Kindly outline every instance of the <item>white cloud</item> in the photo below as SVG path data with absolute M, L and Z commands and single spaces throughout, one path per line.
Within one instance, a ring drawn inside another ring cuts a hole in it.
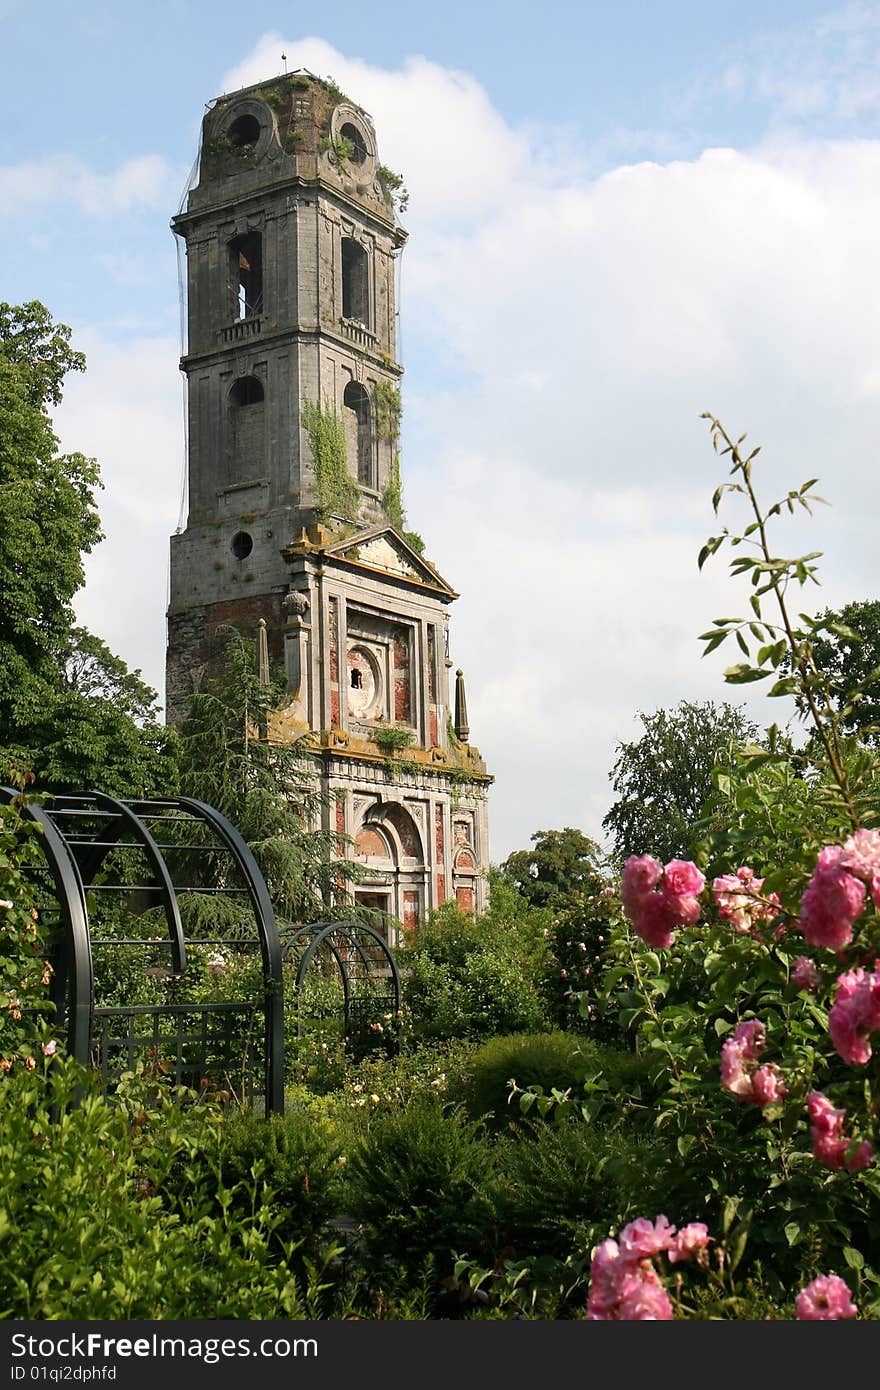
M 0 168 L 0 207 L 4 207 L 7 220 L 39 206 L 72 206 L 92 217 L 106 217 L 136 207 L 164 207 L 169 201 L 169 164 L 158 155 L 145 155 L 128 161 L 108 173 L 100 173 L 76 158 L 64 154 L 49 158 Z
M 64 448 L 98 458 L 105 488 L 97 496 L 105 538 L 86 560 L 86 585 L 76 600 L 77 618 L 104 640 L 163 695 L 169 539 L 177 524 L 180 501 L 183 427 L 177 341 L 169 337 L 137 339 L 125 346 L 97 329 L 76 333 L 76 346 L 87 354 L 87 374 L 70 376 L 54 421 Z
M 775 28 L 758 33 L 722 63 L 697 80 L 685 96 L 683 108 L 707 107 L 717 92 L 735 100 L 757 100 L 766 105 L 771 121 L 813 125 L 817 119 L 847 124 L 876 117 L 880 110 L 880 66 L 880 7 L 873 3 L 850 3 L 804 23 L 798 21 L 783 29 Z
M 452 657 L 466 673 L 471 732 L 498 781 L 490 804 L 493 859 L 527 843 L 532 830 L 573 824 L 595 835 L 612 796 L 608 779 L 616 742 L 639 735 L 637 714 L 686 698 L 742 701 L 738 689 L 722 685 L 725 649 L 703 662 L 697 637 L 717 614 L 739 611 L 746 603 L 719 557 L 698 575 L 696 551 L 715 524 L 709 500 L 726 467 L 713 457 L 702 409 L 765 446 L 758 475 L 764 497 L 816 475 L 834 508 L 779 531 L 783 548 L 827 551 L 826 588 L 804 595 L 803 604 L 835 605 L 876 591 L 875 525 L 880 495 L 874 445 L 880 373 L 880 272 L 874 246 L 880 218 L 880 141 L 777 138 L 749 150 L 707 149 L 693 159 L 623 165 L 596 179 L 550 154 L 560 143 L 504 123 L 475 79 L 414 56 L 392 72 L 344 57 L 323 41 L 267 35 L 223 83 L 228 91 L 278 72 L 281 58 L 337 81 L 375 120 L 382 160 L 403 171 L 413 196 L 403 271 L 403 341 L 415 344 L 405 381 L 404 488 L 411 524 L 425 534 L 430 556 L 463 597 L 453 608 Z M 98 339 L 83 386 L 71 384 L 61 419 L 66 442 L 100 455 L 108 485 L 102 504 L 109 539 L 92 562 L 82 615 L 153 682 L 161 686 L 168 537 L 176 523 L 181 435 L 175 342 L 136 342 L 122 353 Z M 750 692 L 749 706 L 763 724 L 786 711 Z M 721 519 L 737 529 L 746 519 L 726 505 Z

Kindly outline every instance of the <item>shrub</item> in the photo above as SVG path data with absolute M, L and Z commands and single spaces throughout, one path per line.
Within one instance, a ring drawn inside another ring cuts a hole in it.
M 487 1249 L 492 1229 L 491 1179 L 493 1166 L 491 1149 L 476 1124 L 469 1122 L 461 1108 L 422 1097 L 406 1109 L 379 1114 L 354 1147 L 346 1165 L 349 1213 L 363 1224 L 366 1239 L 365 1258 L 370 1268 L 388 1278 L 387 1261 L 392 1261 L 407 1278 L 416 1279 L 431 1262 L 439 1279 L 452 1271 L 455 1251 Z
M 231 1202 L 217 1201 L 209 1215 L 203 1193 L 187 1207 L 183 1222 L 158 1192 L 163 1177 L 210 1145 L 218 1117 L 205 1109 L 184 1110 L 158 1091 L 149 1097 L 140 1082 L 112 1101 L 98 1095 L 95 1080 L 72 1063 L 53 1058 L 45 1076 L 17 1067 L 0 1087 L 0 1171 L 4 1176 L 0 1207 L 0 1316 L 22 1319 L 248 1319 L 312 1317 L 318 1298 L 315 1278 L 309 1293 L 278 1249 L 273 1213 L 255 1199 L 251 1215 L 243 1217 Z
M 501 1142 L 497 1158 L 499 1173 L 497 1211 L 506 1247 L 511 1247 L 516 1259 L 532 1256 L 551 1256 L 563 1262 L 568 1256 L 586 1256 L 620 1211 L 621 1192 L 608 1167 L 609 1155 L 616 1154 L 625 1161 L 632 1147 L 621 1136 L 585 1125 L 572 1117 L 557 1124 L 530 1123 Z
M 500 1124 L 519 1118 L 519 1108 L 512 1100 L 511 1080 L 515 1080 L 520 1090 L 537 1084 L 545 1090 L 578 1086 L 591 1066 L 588 1058 L 594 1052 L 582 1038 L 561 1032 L 543 1034 L 519 1033 L 494 1037 L 475 1050 L 467 1064 L 459 1095 L 472 1119 L 488 1116 Z
M 450 903 L 431 915 L 411 947 L 400 954 L 406 1003 L 411 1010 L 414 1035 L 425 1038 L 486 1037 L 513 1031 L 536 1031 L 548 1025 L 546 1007 L 537 983 L 545 950 L 536 916 L 510 886 L 496 876 L 491 882 L 495 899 L 487 914 L 477 920 Z
M 271 1221 L 271 1243 L 281 1252 L 297 1245 L 297 1266 L 303 1253 L 313 1257 L 332 1218 L 338 1214 L 340 1194 L 340 1143 L 330 1123 L 297 1110 L 265 1119 L 245 1112 L 229 1117 L 220 1125 L 205 1132 L 203 1145 L 169 1175 L 160 1192 L 168 1207 L 184 1215 L 198 1209 L 215 1218 L 225 1211 L 245 1222 L 264 1208 Z

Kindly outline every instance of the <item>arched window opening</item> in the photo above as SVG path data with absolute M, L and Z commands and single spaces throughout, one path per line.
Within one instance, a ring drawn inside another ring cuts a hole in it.
M 229 274 L 233 316 L 240 319 L 262 313 L 263 298 L 262 237 L 259 231 L 251 231 L 229 242 Z
M 264 388 L 259 379 L 253 376 L 246 376 L 238 379 L 234 382 L 230 392 L 230 401 L 234 407 L 243 407 L 255 405 L 264 401 Z
M 374 487 L 373 453 L 370 400 L 367 392 L 361 384 L 350 381 L 345 390 L 343 399 L 348 458 L 351 465 L 356 465 L 356 476 L 361 486 Z
M 360 165 L 365 162 L 367 155 L 367 149 L 363 136 L 358 128 L 351 123 L 344 123 L 339 131 L 341 139 L 347 141 L 351 148 L 351 152 L 348 157 L 352 163 Z
M 263 470 L 265 462 L 265 417 L 264 390 L 262 382 L 254 375 L 237 378 L 230 390 L 228 400 L 227 461 L 227 475 L 229 483 L 236 483 L 259 475 Z
M 353 238 L 342 237 L 342 314 L 344 318 L 357 320 L 369 328 L 368 256 L 364 247 Z

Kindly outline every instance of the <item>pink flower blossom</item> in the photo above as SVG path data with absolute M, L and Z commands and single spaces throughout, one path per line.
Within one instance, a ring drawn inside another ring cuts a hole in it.
M 664 949 L 672 944 L 674 927 L 681 925 L 694 925 L 699 921 L 701 910 L 697 896 L 705 884 L 704 876 L 692 861 L 672 860 L 663 868 L 651 855 L 633 856 L 625 861 L 621 881 L 621 899 L 625 911 L 637 934 L 651 946 Z
M 870 891 L 875 906 L 880 908 L 880 830 L 871 830 L 859 829 L 843 843 L 840 866 L 865 883 Z
M 42 1048 L 43 1054 L 47 1057 L 53 1056 L 57 1050 L 57 1041 L 53 1039 L 43 1045 Z
M 631 1267 L 623 1276 L 620 1287 L 620 1298 L 617 1315 L 619 1320 L 674 1320 L 674 1313 L 670 1299 L 655 1270 L 650 1265 Z
M 733 1035 L 733 1040 L 743 1051 L 745 1059 L 750 1062 L 756 1062 L 766 1047 L 766 1031 L 763 1023 L 758 1019 L 750 1019 L 741 1022 L 737 1027 Z
M 753 1094 L 751 1072 L 746 1068 L 743 1050 L 733 1039 L 727 1039 L 721 1048 L 721 1084 L 729 1093 L 741 1099 L 750 1100 Z
M 753 1099 L 756 1104 L 761 1107 L 781 1101 L 788 1093 L 786 1085 L 776 1064 L 771 1063 L 762 1065 L 756 1069 L 752 1077 Z
M 858 1309 L 852 1300 L 850 1290 L 844 1280 L 835 1275 L 820 1275 L 798 1293 L 795 1306 L 796 1319 L 801 1320 L 832 1320 L 854 1318 L 858 1316 Z
M 651 1258 L 675 1246 L 675 1229 L 662 1214 L 653 1222 L 645 1218 L 638 1218 L 625 1227 L 618 1242 L 609 1238 L 600 1243 L 594 1252 L 591 1264 L 587 1314 L 588 1320 L 671 1320 L 674 1316 L 672 1305 Z
M 652 892 L 645 897 L 639 905 L 637 912 L 631 919 L 636 932 L 649 946 L 659 949 L 666 949 L 672 945 L 674 938 L 672 921 L 668 903 L 661 893 Z
M 591 1260 L 590 1283 L 587 1310 L 589 1320 L 609 1320 L 615 1316 L 619 1299 L 619 1290 L 622 1268 L 618 1243 L 610 1238 L 606 1238 L 596 1249 Z
M 680 1229 L 668 1251 L 668 1258 L 671 1264 L 698 1256 L 707 1248 L 708 1243 L 712 1240 L 704 1223 L 693 1222 Z
M 705 885 L 705 877 L 693 862 L 674 859 L 667 863 L 663 872 L 663 888 L 671 897 L 690 897 L 700 895 Z
M 802 897 L 799 925 L 804 936 L 811 944 L 839 951 L 851 941 L 853 924 L 864 909 L 865 885 L 842 866 L 845 850 L 839 846 L 827 846 L 820 852 L 815 870 Z
M 631 919 L 636 915 L 638 907 L 643 898 L 653 890 L 659 882 L 663 872 L 661 864 L 649 854 L 640 856 L 630 855 L 623 866 L 621 885 L 621 898 L 625 911 Z
M 667 1250 L 673 1242 L 676 1229 L 662 1213 L 653 1223 L 648 1218 L 639 1218 L 629 1223 L 622 1232 L 620 1238 L 620 1251 L 623 1258 L 637 1261 Z
M 752 869 L 747 866 L 741 866 L 734 875 L 725 875 L 714 878 L 712 885 L 712 891 L 720 916 L 730 922 L 736 932 L 740 934 L 754 934 L 758 923 L 772 920 L 779 905 L 779 899 L 776 893 L 770 894 L 765 901 L 761 893 L 764 882 L 763 878 L 756 878 Z
M 810 993 L 815 993 L 821 982 L 821 975 L 812 959 L 801 955 L 795 961 L 791 971 L 791 980 L 797 987 Z
M 838 979 L 834 1002 L 829 1013 L 829 1032 L 831 1040 L 842 1059 L 851 1064 L 861 1065 L 867 1062 L 872 1054 L 870 1034 L 880 1028 L 880 975 L 875 961 L 875 971 L 870 974 L 860 967 L 842 974 Z
M 813 1155 L 835 1171 L 843 1169 L 852 1172 L 861 1170 L 872 1162 L 874 1153 L 871 1143 L 866 1140 L 855 1146 L 855 1141 L 847 1139 L 843 1133 L 843 1124 L 846 1113 L 845 1109 L 836 1109 L 828 1098 L 819 1092 L 814 1091 L 808 1096 L 807 1105 L 808 1114 L 811 1124 L 811 1135 Z
M 766 1045 L 766 1034 L 764 1026 L 759 1019 L 750 1019 L 739 1024 L 732 1037 L 726 1040 L 721 1049 L 721 1083 L 724 1089 L 738 1098 L 762 1107 L 780 1100 L 788 1093 L 778 1067 L 772 1063 L 758 1066 L 758 1061 Z

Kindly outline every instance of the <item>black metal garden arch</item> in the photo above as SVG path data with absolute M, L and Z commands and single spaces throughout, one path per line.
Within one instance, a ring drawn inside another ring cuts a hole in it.
M 19 801 L 24 816 L 40 828 L 41 861 L 30 863 L 36 906 L 51 940 L 52 1000 L 59 1029 L 66 1033 L 68 1052 L 82 1063 L 100 1069 L 107 1080 L 142 1061 L 188 1085 L 214 1085 L 224 1079 L 252 1103 L 262 1102 L 267 1114 L 284 1110 L 282 949 L 265 881 L 248 846 L 228 820 L 212 807 L 191 798 L 118 799 L 93 791 L 51 797 L 44 805 L 2 786 L 0 802 Z
M 399 1034 L 395 1025 L 400 1016 L 401 996 L 400 976 L 394 955 L 384 937 L 372 927 L 354 920 L 292 925 L 281 929 L 282 962 L 296 963 L 294 987 L 296 1001 L 302 1000 L 310 970 L 330 963 L 342 992 L 343 1002 L 342 1034 L 348 1043 L 353 1043 L 359 1031 L 375 1027 L 387 1045 Z M 302 1011 L 297 1012 L 298 1027 L 302 1022 Z

